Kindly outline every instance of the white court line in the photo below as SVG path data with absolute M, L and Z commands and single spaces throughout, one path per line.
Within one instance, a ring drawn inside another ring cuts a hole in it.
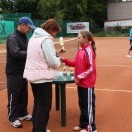
M 71 38 L 73 39 L 64 40 L 64 42 L 72 41 L 78 39 L 76 38 Z M 0 53 L 6 53 L 6 50 L 0 50 Z M 60 42 L 58 41 L 59 42 L 54 42 L 54 44 L 58 44 Z
M 121 92 L 128 93 L 132 93 L 132 91 L 130 90 L 118 90 L 106 89 L 96 89 L 95 87 L 95 91 L 103 91 L 116 92 Z M 74 89 L 72 88 L 76 89 L 78 87 L 76 86 L 66 86 L 69 88 Z M 7 84 L 4 82 L 0 82 L 0 84 Z M 56 85 L 52 86 L 55 87 L 55 86 Z
M 114 51 L 120 50 L 124 50 L 124 48 L 116 49 L 102 49 L 97 47 L 97 51 L 100 50 L 113 50 L 111 51 L 116 50 Z
M 106 89 L 96 89 L 95 87 L 95 90 L 99 91 L 103 91 L 116 92 L 123 92 L 128 93 L 132 93 L 132 91 L 128 90 L 118 90 Z
M 95 91 L 104 91 L 115 92 L 119 92 L 132 93 L 132 91 L 128 90 L 118 90 L 106 89 L 96 89 L 95 87 Z M 75 86 L 66 86 L 69 88 L 73 88 L 71 89 L 76 88 L 78 87 Z
M 73 39 L 64 40 L 64 42 L 72 41 L 78 39 L 76 38 L 71 38 Z M 54 44 L 58 44 L 60 42 L 58 41 L 59 42 L 54 42 Z
M 132 66 L 126 65 L 96 65 L 99 66 L 106 67 L 104 66 L 109 67 L 132 67 Z
M 95 91 L 102 91 L 115 92 L 119 92 L 128 93 L 132 93 L 132 91 L 128 90 L 117 90 L 105 89 L 96 89 L 95 87 Z M 71 86 L 68 86 L 68 88 L 74 89 L 72 88 L 76 89 L 78 87 L 74 86 L 75 87 Z M 53 87 L 55 87 L 54 85 Z M 0 89 L 0 91 L 1 91 L 1 90 Z

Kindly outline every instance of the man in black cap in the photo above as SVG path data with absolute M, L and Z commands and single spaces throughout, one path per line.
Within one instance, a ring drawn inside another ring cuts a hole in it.
M 15 29 L 13 33 L 9 35 L 8 39 L 7 37 L 7 42 L 6 46 L 7 50 L 6 61 L 6 69 L 7 85 L 8 103 L 8 118 L 10 122 L 10 123 L 13 127 L 18 128 L 22 127 L 20 120 L 31 120 L 32 118 L 32 116 L 28 113 L 27 109 L 28 99 L 28 91 L 27 87 L 28 85 L 27 80 L 23 78 L 23 74 L 26 60 L 27 53 L 27 49 L 28 39 L 26 35 L 31 29 L 31 28 L 34 29 L 36 28 L 33 23 L 31 19 L 28 17 L 23 17 L 19 19 L 19 23 L 17 29 Z

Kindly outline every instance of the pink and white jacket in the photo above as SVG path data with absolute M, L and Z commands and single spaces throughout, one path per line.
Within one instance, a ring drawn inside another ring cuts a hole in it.
M 60 66 L 60 61 L 58 57 L 56 57 L 56 54 L 55 49 L 53 45 L 52 37 L 47 32 L 40 28 L 36 28 L 33 34 L 33 35 L 29 41 L 28 46 L 27 52 L 27 56 L 26 63 L 23 76 L 25 78 L 29 81 L 33 83 L 51 82 L 57 75 L 57 71 L 55 69 Z
M 68 66 L 76 67 L 75 68 L 75 79 L 79 80 L 79 83 L 76 85 L 86 88 L 90 88 L 94 87 L 96 80 L 96 65 L 95 58 L 96 56 L 95 51 L 94 53 L 90 44 L 86 44 L 82 46 L 81 49 L 78 50 L 77 55 L 76 55 L 74 60 L 73 61 L 67 60 L 69 59 L 64 59 L 64 63 Z

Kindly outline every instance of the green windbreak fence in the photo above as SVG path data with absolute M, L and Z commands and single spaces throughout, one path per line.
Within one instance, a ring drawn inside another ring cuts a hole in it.
M 7 38 L 9 34 L 13 32 L 13 30 L 17 27 L 19 18 L 25 16 L 31 17 L 31 13 L 14 13 L 10 14 L 0 14 L 0 44 L 3 43 L 5 43 Z M 28 36 L 30 36 L 29 34 Z
M 12 21 L 0 21 L 0 34 L 1 38 L 6 38 L 11 32 L 12 31 L 14 30 L 14 22 Z
M 6 39 L 9 35 L 14 29 L 14 22 L 12 21 L 0 21 L 0 39 L 1 41 Z
M 24 16 L 27 16 L 31 18 L 31 14 L 29 13 L 16 13 L 12 14 L 0 14 L 0 44 L 3 43 L 5 43 L 8 35 L 17 27 L 19 19 L 20 18 Z M 61 20 L 60 22 L 58 19 L 59 24 L 60 23 L 62 30 L 56 37 L 61 37 L 59 36 L 66 37 L 72 37 L 77 36 L 77 33 L 67 33 L 67 23 L 75 22 L 76 21 L 66 20 L 68 21 L 64 20 L 66 21 Z M 93 22 L 89 20 L 86 21 L 89 22 L 89 30 L 93 33 L 97 33 L 102 31 L 103 29 L 98 26 Z M 40 20 L 32 19 L 35 26 L 36 25 L 37 27 L 41 27 L 39 26 L 46 20 Z M 28 32 L 28 38 L 30 38 L 32 34 L 33 31 L 32 30 L 29 34 Z
M 31 13 L 14 13 L 10 14 L 2 14 L 2 19 L 6 21 L 13 21 L 14 23 L 14 24 L 15 29 L 18 23 L 19 18 L 23 17 L 24 16 L 30 17 L 31 19 Z

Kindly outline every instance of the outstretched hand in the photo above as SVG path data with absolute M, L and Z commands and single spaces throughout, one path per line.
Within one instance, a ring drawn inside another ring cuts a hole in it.
M 56 56 L 59 57 L 65 53 L 63 52 L 56 52 Z
M 58 55 L 59 56 L 63 55 L 66 51 L 65 50 L 61 50 L 57 53 Z
M 64 62 L 64 58 L 62 58 L 60 57 L 61 62 L 63 63 Z

